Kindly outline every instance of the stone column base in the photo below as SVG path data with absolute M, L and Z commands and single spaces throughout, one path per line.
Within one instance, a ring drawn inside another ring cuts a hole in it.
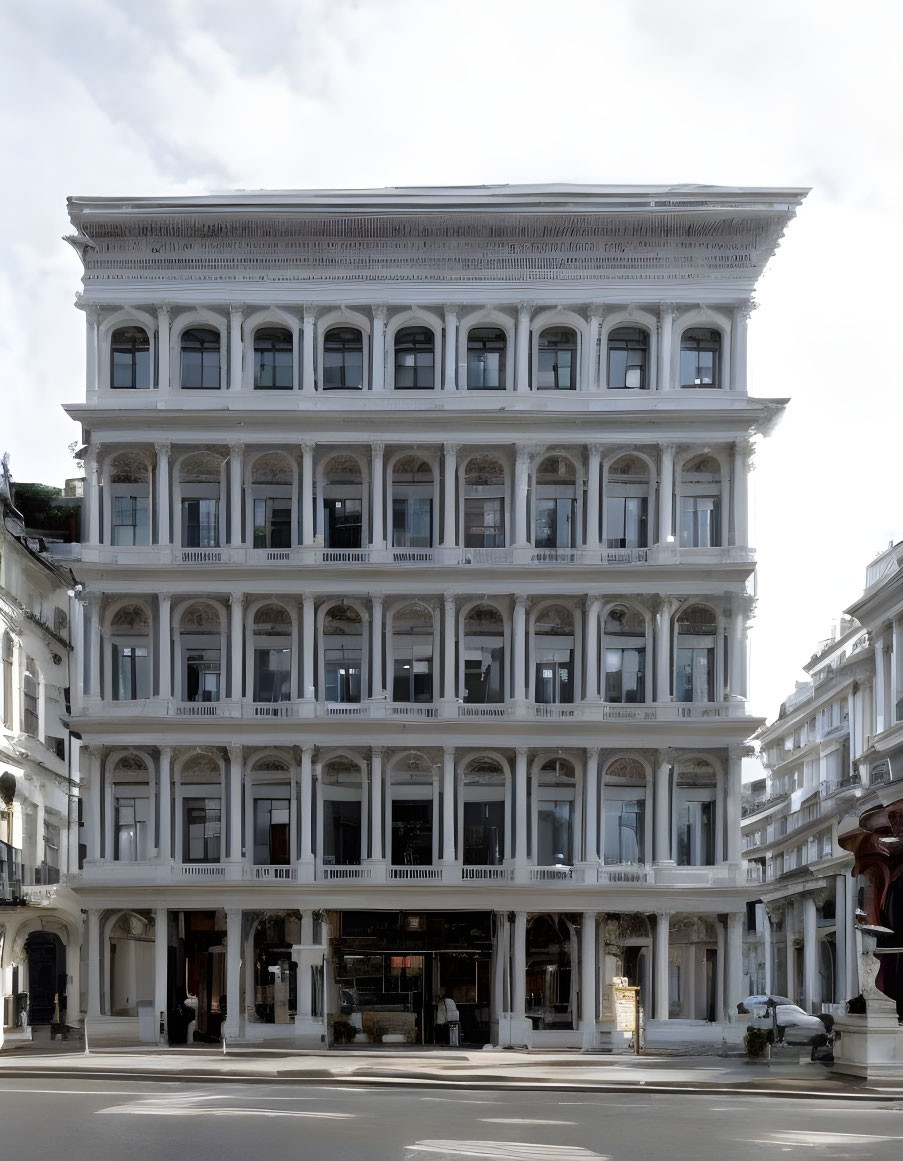
M 531 1047 L 533 1027 L 529 1019 L 515 1017 L 508 1013 L 499 1016 L 497 1030 L 497 1047 Z
M 834 1071 L 867 1079 L 891 1078 L 903 1083 L 903 1028 L 898 1023 L 895 1007 L 889 1003 L 887 1009 L 860 1015 L 846 1015 L 835 1020 Z

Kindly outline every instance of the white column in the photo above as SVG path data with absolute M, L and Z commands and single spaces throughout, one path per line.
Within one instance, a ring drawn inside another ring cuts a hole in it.
M 87 929 L 86 933 L 88 972 L 87 1018 L 95 1018 L 101 1016 L 101 964 L 102 960 L 100 942 L 100 911 L 90 908 L 87 913 Z M 88 1029 L 89 1042 L 91 1035 L 90 1022 Z
M 658 543 L 663 545 L 672 542 L 674 471 L 674 446 L 668 442 L 661 446 L 661 467 L 659 483 L 659 512 Z
M 816 903 L 813 895 L 805 894 L 802 901 L 803 919 L 803 985 L 804 1007 L 811 1013 L 816 1003 L 818 960 L 817 958 L 818 948 Z
M 761 906 L 762 920 L 763 949 L 764 967 L 764 990 L 767 995 L 776 990 L 776 982 L 774 978 L 774 959 L 773 936 L 771 920 L 767 907 Z
M 725 787 L 725 809 L 726 859 L 729 864 L 739 868 L 741 859 L 741 792 L 743 747 L 730 746 Z M 716 854 L 716 863 L 722 857 L 719 850 Z
M 526 1007 L 526 955 L 527 913 L 519 910 L 515 913 L 514 934 L 513 974 L 512 985 L 512 1014 L 515 1020 L 524 1020 Z
M 159 753 L 159 783 L 158 806 L 159 816 L 156 847 L 158 852 L 157 858 L 161 863 L 168 864 L 172 857 L 172 785 L 171 766 L 173 749 L 169 746 L 161 746 Z
M 98 362 L 98 333 L 99 309 L 95 306 L 88 306 L 85 311 L 86 321 L 86 391 L 89 396 L 95 395 L 99 387 Z
M 371 375 L 372 391 L 377 392 L 385 392 L 385 367 L 386 361 L 385 338 L 385 327 L 387 315 L 387 309 L 385 305 L 378 305 L 373 307 L 372 342 L 372 362 Z
M 892 651 L 890 661 L 890 674 L 891 696 L 890 703 L 889 724 L 893 724 L 903 719 L 901 715 L 903 696 L 903 618 L 898 616 L 893 622 L 892 629 Z
M 156 500 L 157 522 L 157 542 L 162 545 L 170 544 L 171 540 L 170 499 L 170 444 L 166 442 L 155 443 L 156 459 Z
M 731 618 L 729 655 L 730 669 L 730 694 L 736 698 L 745 698 L 747 690 L 746 671 L 746 626 L 747 616 L 746 601 L 743 595 L 734 595 Z
M 527 598 L 524 594 L 518 594 L 515 598 L 513 613 L 512 639 L 513 651 L 513 688 L 512 693 L 515 701 L 523 701 L 526 696 L 525 682 L 526 668 L 526 620 Z
M 371 445 L 372 466 L 371 475 L 372 491 L 371 534 L 371 546 L 376 549 L 384 549 L 386 545 L 384 526 L 384 443 L 374 441 Z
M 584 824 L 584 860 L 588 862 L 598 861 L 599 857 L 598 785 L 598 765 L 599 749 L 595 747 L 586 748 L 584 781 L 585 797 Z
M 660 912 L 656 916 L 653 956 L 654 998 L 654 1019 L 662 1021 L 669 1019 L 669 914 Z
M 229 348 L 230 362 L 229 389 L 236 392 L 242 388 L 242 305 L 232 304 L 230 308 Z
M 458 445 L 447 443 L 444 446 L 443 483 L 444 511 L 442 545 L 446 547 L 454 547 L 457 543 L 457 463 Z
M 84 756 L 87 764 L 88 818 L 88 832 L 87 836 L 88 858 L 93 861 L 99 860 L 101 845 L 101 805 L 103 789 L 102 782 L 102 760 L 100 748 L 82 745 L 81 752 Z M 82 793 L 86 790 L 83 784 Z
M 749 541 L 748 518 L 748 474 L 751 448 L 748 442 L 740 441 L 734 443 L 732 463 L 731 496 L 733 511 L 733 544 L 742 547 L 748 546 Z
M 171 594 L 167 591 L 161 591 L 158 596 L 159 612 L 158 637 L 158 696 L 162 698 L 168 698 L 172 697 L 171 626 Z
M 715 998 L 714 1009 L 716 1022 L 722 1022 L 725 1018 L 726 1005 L 725 1001 L 727 978 L 726 933 L 726 922 L 722 922 L 716 915 L 714 919 L 716 930 L 717 945 L 716 956 L 717 969 L 715 973 Z
M 842 999 L 848 999 L 858 994 L 860 990 L 859 967 L 860 945 L 860 937 L 855 924 L 855 915 L 857 903 L 857 884 L 856 877 L 849 871 L 845 876 L 846 897 L 847 971 L 846 979 L 847 995 Z
M 87 492 L 88 544 L 95 545 L 100 544 L 100 490 L 99 463 L 101 452 L 101 445 L 94 445 L 88 448 L 85 458 Z
M 160 1034 L 161 1017 L 168 1030 L 167 1009 L 168 930 L 168 910 L 164 907 L 157 907 L 155 911 L 154 958 L 155 973 L 154 992 L 154 1024 L 157 1043 L 164 1043 L 166 1038 Z
M 302 864 L 309 864 L 313 861 L 312 830 L 312 764 L 313 746 L 304 746 L 301 753 L 300 797 L 301 801 L 300 818 L 300 860 Z
M 748 302 L 734 306 L 732 314 L 731 339 L 731 375 L 730 390 L 737 392 L 746 393 L 747 389 L 747 346 L 748 320 L 754 305 Z
M 528 750 L 524 747 L 517 747 L 515 753 L 516 758 L 514 786 L 515 796 L 515 840 L 514 849 L 516 862 L 522 868 L 526 867 L 528 859 L 527 789 L 528 776 L 527 778 Z
M 303 312 L 302 337 L 303 341 L 302 390 L 310 392 L 315 391 L 315 364 L 314 360 L 315 340 L 315 309 L 311 306 L 305 305 Z
M 593 391 L 599 388 L 599 372 L 598 345 L 601 320 L 601 312 L 591 309 L 588 316 L 588 328 L 586 338 L 586 349 L 584 353 L 583 366 L 584 372 L 581 386 L 583 390 Z
M 588 451 L 587 490 L 586 495 L 586 547 L 590 549 L 598 549 L 600 542 L 599 538 L 600 528 L 600 476 L 601 444 L 589 444 Z
M 446 864 L 452 864 L 456 863 L 455 834 L 455 752 L 453 746 L 444 746 L 443 751 L 443 783 L 442 825 L 443 831 L 442 862 Z
M 458 694 L 456 686 L 456 601 L 453 595 L 446 593 L 443 597 L 444 623 L 443 638 L 443 684 L 442 695 L 445 700 L 450 702 L 456 699 Z
M 313 448 L 311 444 L 306 443 L 301 445 L 302 460 L 301 465 L 301 526 L 302 544 L 310 546 L 314 543 L 315 529 L 315 519 L 313 493 Z
M 305 592 L 302 597 L 302 618 L 303 624 L 302 647 L 302 696 L 306 699 L 313 699 L 317 696 L 314 684 L 315 615 L 314 595 Z
M 660 609 L 656 614 L 655 648 L 656 652 L 655 683 L 655 701 L 665 703 L 671 700 L 670 686 L 671 674 L 671 619 L 673 611 L 673 604 L 671 598 L 664 598 Z
M 242 746 L 228 746 L 229 766 L 229 852 L 228 861 L 237 862 L 242 861 L 243 832 L 242 827 L 243 790 L 242 767 Z
M 243 623 L 244 609 L 244 595 L 234 593 L 230 595 L 231 615 L 230 636 L 231 656 L 231 672 L 230 695 L 233 700 L 239 700 L 242 696 L 243 672 L 243 647 L 244 627 Z
M 585 616 L 584 621 L 585 643 L 584 653 L 586 661 L 585 700 L 589 701 L 598 700 L 599 696 L 598 618 L 599 604 L 598 599 L 587 597 L 585 603 Z
M 799 993 L 798 983 L 795 979 L 794 950 L 794 933 L 795 911 L 792 900 L 788 899 L 785 905 L 784 915 L 785 941 L 785 994 L 795 1002 Z
M 374 593 L 371 597 L 371 606 L 372 610 L 371 625 L 372 640 L 371 645 L 372 671 L 371 697 L 375 699 L 384 699 L 386 695 L 386 687 L 383 680 L 383 606 L 384 598 L 382 593 Z M 393 689 L 392 680 L 392 674 L 388 673 L 389 690 Z
M 874 649 L 875 663 L 874 695 L 875 711 L 875 733 L 881 733 L 888 727 L 889 723 L 887 712 L 887 667 L 885 657 L 885 639 L 883 635 L 876 634 Z
M 457 347 L 457 336 L 458 316 L 456 307 L 446 306 L 445 311 L 445 352 L 443 386 L 444 391 L 456 391 Z
M 495 916 L 495 936 L 493 952 L 492 975 L 492 991 L 491 1018 L 497 1021 L 501 1029 L 502 1015 L 506 1011 L 505 1004 L 505 988 L 506 970 L 509 953 L 509 937 L 507 912 L 496 911 Z
M 381 861 L 383 858 L 383 835 L 384 831 L 383 808 L 383 763 L 384 749 L 380 747 L 371 747 L 371 794 L 370 827 L 371 859 Z
M 584 1052 L 592 1051 L 595 1046 L 597 1005 L 597 970 L 596 966 L 597 936 L 596 926 L 597 912 L 585 910 L 582 914 L 581 935 L 581 1019 Z
M 733 912 L 728 914 L 725 984 L 725 1006 L 734 1018 L 737 1013 L 737 1006 L 743 998 L 742 953 L 743 943 L 742 939 L 745 914 Z
M 240 988 L 242 917 L 242 911 L 238 908 L 226 908 L 226 987 L 227 1013 L 222 1030 L 223 1037 L 228 1041 L 236 1039 L 240 1033 Z
M 655 791 L 654 815 L 655 863 L 668 863 L 672 862 L 671 847 L 671 767 L 674 756 L 666 751 L 659 751 L 654 787 Z
M 527 521 L 528 509 L 529 474 L 531 458 L 529 447 L 519 444 L 516 450 L 514 490 L 512 499 L 514 511 L 514 540 L 515 546 L 525 547 L 529 542 L 528 519 Z
M 100 677 L 101 621 L 101 594 L 97 592 L 88 592 L 86 600 L 91 613 L 88 631 L 90 635 L 89 640 L 89 691 L 91 696 L 97 698 L 102 696 Z M 16 668 L 20 676 L 18 686 L 21 690 L 21 675 L 24 671 L 24 660 L 20 657 L 20 663 Z M 18 723 L 22 720 L 20 711 L 15 718 Z
M 515 391 L 529 391 L 530 324 L 531 308 L 528 303 L 522 302 L 518 305 L 516 335 L 516 366 Z
M 834 1002 L 844 1002 L 849 996 L 847 984 L 847 945 L 852 926 L 851 919 L 847 914 L 846 873 L 840 873 L 835 878 L 835 979 Z
M 230 448 L 230 503 L 229 526 L 230 530 L 229 541 L 230 545 L 237 546 L 242 545 L 242 498 L 243 466 L 243 445 L 234 443 Z
M 657 382 L 659 391 L 668 390 L 672 388 L 671 377 L 673 318 L 674 311 L 673 304 L 663 302 L 660 307 L 659 338 L 659 357 Z
M 160 395 L 168 394 L 170 390 L 170 367 L 171 363 L 170 340 L 170 306 L 164 302 L 156 305 L 157 317 L 157 384 Z

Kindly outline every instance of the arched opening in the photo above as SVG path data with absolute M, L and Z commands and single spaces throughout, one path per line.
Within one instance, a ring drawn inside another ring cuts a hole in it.
M 279 389 L 293 389 L 293 341 L 291 331 L 282 327 L 261 327 L 254 334 L 254 390 Z
M 181 461 L 179 468 L 181 529 L 181 542 L 183 547 L 213 548 L 221 546 L 223 530 L 222 525 L 221 499 L 223 460 L 212 453 L 201 452 L 190 455 Z
M 607 766 L 604 773 L 603 814 L 603 861 L 608 865 L 641 864 L 646 862 L 646 794 L 647 772 L 640 760 L 627 756 L 613 759 Z
M 40 719 L 39 712 L 40 686 L 40 670 L 34 657 L 26 654 L 23 676 L 22 693 L 22 728 L 24 733 L 35 738 L 39 736 Z
M 549 456 L 542 461 L 536 470 L 536 486 L 534 504 L 534 543 L 537 548 L 574 548 L 577 542 L 577 511 L 576 470 L 570 459 L 562 456 Z
M 359 612 L 351 605 L 337 604 L 330 607 L 324 615 L 322 633 L 323 665 L 323 695 L 327 702 L 342 703 L 360 703 L 362 696 L 363 638 L 364 625 Z
M 392 479 L 392 547 L 427 548 L 433 545 L 433 521 L 434 477 L 431 465 L 416 454 L 399 458 L 393 466 Z
M 28 1022 L 32 1025 L 45 1025 L 66 1022 L 67 1000 L 67 980 L 65 948 L 59 936 L 55 933 L 35 930 L 28 935 L 24 946 L 28 981 Z
M 680 357 L 680 383 L 682 388 L 690 388 L 699 387 L 714 388 L 720 387 L 720 368 L 722 337 L 719 331 L 705 328 L 691 328 L 683 333 L 681 340 Z
M 297 1011 L 297 965 L 292 958 L 292 945 L 301 942 L 301 922 L 299 913 L 281 914 L 265 913 L 256 924 L 253 939 L 253 983 L 254 989 L 253 1022 L 286 1026 L 287 1031 Z
M 703 759 L 682 762 L 678 768 L 675 787 L 676 861 L 679 866 L 712 866 L 716 861 L 717 775 L 711 763 Z
M 575 859 L 576 850 L 575 839 L 576 833 L 577 784 L 575 768 L 569 760 L 554 757 L 543 764 L 535 777 L 536 803 L 535 808 L 536 862 L 539 867 L 557 867 L 567 871 Z
M 534 1030 L 558 1032 L 575 1029 L 577 1010 L 580 915 L 572 914 L 535 914 L 528 917 L 526 947 L 526 1015 L 531 1020 Z
M 686 608 L 678 615 L 676 624 L 675 659 L 675 700 L 684 703 L 702 703 L 715 701 L 715 687 L 717 620 L 715 612 L 708 606 L 694 605 Z
M 132 452 L 124 452 L 112 457 L 107 471 L 110 521 L 109 542 L 115 546 L 129 546 L 148 545 L 150 541 L 150 472 L 147 461 L 141 456 Z
M 323 866 L 357 866 L 365 856 L 362 809 L 363 779 L 361 766 L 347 758 L 339 757 L 325 763 L 320 776 L 322 803 L 322 840 L 320 845 Z
M 253 696 L 256 703 L 269 703 L 288 702 L 291 696 L 292 648 L 292 622 L 288 611 L 280 605 L 268 604 L 255 611 L 253 622 Z
M 128 604 L 119 607 L 112 616 L 110 624 L 110 641 L 112 668 L 112 700 L 128 701 L 151 697 L 150 632 L 151 623 L 148 611 L 142 604 Z
M 363 481 L 360 463 L 353 456 L 341 455 L 332 458 L 323 468 L 323 481 L 324 541 L 326 547 L 336 549 L 361 548 L 363 541 Z
M 607 613 L 603 627 L 603 643 L 605 674 L 605 701 L 615 703 L 641 703 L 646 701 L 645 679 L 646 663 L 646 619 L 640 612 L 628 606 L 616 606 Z
M 477 327 L 470 330 L 467 337 L 467 390 L 504 390 L 506 386 L 506 370 L 507 336 L 502 329 L 494 327 Z
M 392 614 L 392 647 L 393 669 L 392 701 L 399 703 L 429 703 L 433 702 L 434 642 L 433 613 L 422 605 L 410 605 Z
M 178 772 L 181 800 L 182 861 L 187 864 L 215 864 L 220 862 L 222 851 L 222 773 L 219 762 L 209 754 L 197 753 L 183 763 Z
M 252 464 L 249 501 L 254 548 L 291 548 L 293 537 L 294 468 L 288 458 L 280 453 L 267 453 L 256 458 Z
M 502 865 L 509 854 L 509 833 L 508 816 L 510 808 L 505 770 L 497 759 L 489 756 L 477 756 L 467 761 L 462 772 L 460 787 L 461 833 L 460 849 L 462 866 L 496 867 Z
M 110 342 L 110 385 L 112 389 L 129 389 L 146 390 L 151 388 L 151 373 L 150 340 L 147 332 L 143 327 L 129 326 L 113 330 Z
M 688 460 L 681 470 L 680 521 L 680 548 L 721 547 L 721 469 L 717 459 L 708 455 L 701 455 Z
M 396 332 L 394 345 L 395 353 L 395 390 L 428 389 L 435 389 L 435 336 L 428 327 L 406 327 Z
M 396 867 L 432 866 L 434 859 L 434 771 L 429 761 L 419 754 L 411 754 L 407 760 L 399 763 L 391 773 L 391 864 Z
M 484 604 L 470 609 L 464 618 L 463 653 L 464 701 L 469 704 L 504 702 L 506 693 L 504 620 L 500 611 L 493 606 Z
M 149 767 L 143 758 L 136 754 L 128 754 L 119 758 L 108 777 L 110 781 L 110 797 L 113 804 L 113 858 L 119 862 L 136 862 L 148 859 L 151 853 L 150 783 L 151 779 Z
M 0 646 L 0 663 L 2 663 L 2 706 L 2 719 L 4 727 L 10 731 L 13 727 L 13 669 L 14 651 L 12 638 L 8 631 L 4 631 L 2 637 L 2 646 Z
M 181 374 L 180 381 L 182 389 L 219 389 L 221 385 L 221 337 L 219 332 L 211 328 L 196 327 L 185 330 L 181 336 Z
M 538 362 L 536 384 L 537 390 L 574 390 L 576 386 L 577 332 L 571 327 L 545 328 L 539 335 L 538 344 Z
M 562 605 L 553 605 L 544 607 L 536 616 L 533 625 L 534 639 L 535 685 L 534 700 L 540 704 L 571 704 L 574 700 L 574 665 L 575 637 L 573 613 Z
M 645 389 L 648 385 L 648 364 L 649 334 L 644 328 L 627 326 L 616 328 L 610 332 L 608 338 L 608 388 L 616 390 L 633 389 Z
M 148 920 L 133 912 L 127 912 L 120 915 L 109 930 L 108 942 L 109 952 L 109 987 L 107 1014 L 116 1017 L 136 1017 L 138 1013 L 138 1002 L 154 997 L 154 946 L 153 933 Z
M 291 775 L 287 764 L 280 759 L 270 757 L 262 759 L 255 763 L 251 773 L 251 792 L 253 812 L 252 835 L 253 861 L 256 866 L 287 866 L 292 862 L 294 845 L 292 841 L 291 796 Z
M 218 702 L 222 695 L 221 691 L 223 636 L 223 626 L 219 609 L 215 606 L 207 603 L 195 603 L 184 610 L 179 623 L 182 700 L 195 703 Z
M 471 457 L 466 466 L 464 476 L 464 547 L 497 548 L 505 546 L 506 537 L 505 488 L 505 471 L 503 465 L 492 456 L 479 455 Z
M 325 333 L 323 348 L 323 390 L 340 389 L 362 389 L 364 361 L 363 352 L 363 335 L 360 329 L 353 327 L 332 327 Z
M 608 467 L 606 483 L 605 518 L 605 541 L 608 549 L 632 549 L 648 547 L 649 489 L 649 472 L 647 464 L 638 456 L 622 456 Z

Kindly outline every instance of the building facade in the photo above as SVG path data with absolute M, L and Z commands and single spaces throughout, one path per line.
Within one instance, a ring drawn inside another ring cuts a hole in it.
M 14 504 L 5 455 L 0 470 L 0 765 L 0 1033 L 24 1035 L 22 1028 L 78 1020 L 82 1006 L 80 990 L 81 913 L 76 898 L 65 885 L 70 873 L 78 869 L 77 780 L 71 767 L 66 715 L 70 665 L 69 574 L 53 561 L 42 538 L 30 534 Z
M 608 984 L 624 976 L 640 988 L 651 1035 L 705 1035 L 741 997 L 746 883 L 740 853 L 740 762 L 757 723 L 746 708 L 746 639 L 755 564 L 746 517 L 751 442 L 779 417 L 784 402 L 748 396 L 745 343 L 751 291 L 806 191 L 659 187 L 485 187 L 157 199 L 70 199 L 74 244 L 83 258 L 87 348 L 87 400 L 66 410 L 83 426 L 87 473 L 73 728 L 80 734 L 87 858 L 74 886 L 86 915 L 88 1020 L 99 1032 L 125 1029 L 151 1011 L 154 1036 L 434 1043 L 440 988 L 456 1001 L 464 1043 L 600 1046 L 617 1040 Z

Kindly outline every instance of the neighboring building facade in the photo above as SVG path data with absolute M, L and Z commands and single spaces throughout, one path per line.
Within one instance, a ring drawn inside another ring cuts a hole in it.
M 598 1046 L 616 1040 L 608 983 L 623 976 L 641 988 L 651 1037 L 703 1038 L 741 998 L 746 883 L 740 856 L 740 762 L 757 721 L 748 714 L 746 638 L 755 563 L 746 521 L 750 441 L 778 418 L 784 402 L 748 397 L 745 335 L 752 289 L 806 191 L 680 187 L 482 187 L 478 188 L 236 195 L 190 199 L 70 199 L 73 240 L 83 259 L 88 348 L 86 401 L 66 409 L 84 428 L 86 532 L 77 571 L 84 586 L 72 723 L 82 739 L 86 860 L 74 886 L 87 917 L 87 1019 L 97 1032 L 126 1031 L 150 1011 L 153 1035 L 204 1037 L 435 1041 L 439 988 L 456 1001 L 464 1043 Z
M 6 457 L 0 470 L 0 1003 L 0 1026 L 12 1031 L 21 1026 L 23 1014 L 29 1024 L 39 1026 L 79 1018 L 81 915 L 75 896 L 60 881 L 78 869 L 78 789 L 70 765 L 68 732 L 64 723 L 69 682 L 69 589 L 72 578 L 52 560 L 42 539 L 30 535 L 13 503 Z
M 857 917 L 868 903 L 865 879 L 853 873 L 854 855 L 838 841 L 867 819 L 903 797 L 903 711 L 899 706 L 903 688 L 903 546 L 889 548 L 868 567 L 865 594 L 846 612 L 832 638 L 822 644 L 805 668 L 810 677 L 783 704 L 777 721 L 765 727 L 758 736 L 767 776 L 746 788 L 743 810 L 743 849 L 748 883 L 762 885 L 755 926 L 747 934 L 745 971 L 750 993 L 771 991 L 788 996 L 814 1013 L 829 1005 L 841 1005 L 860 991 Z M 882 922 L 903 936 L 903 899 L 895 903 L 897 887 L 892 886 L 877 910 L 885 910 Z

